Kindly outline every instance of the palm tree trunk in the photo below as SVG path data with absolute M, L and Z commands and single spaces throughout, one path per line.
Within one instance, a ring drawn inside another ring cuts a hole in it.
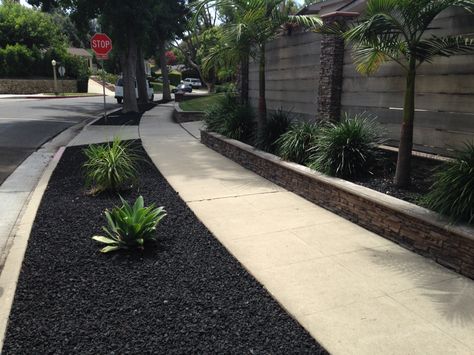
M 137 62 L 136 71 L 138 95 L 140 104 L 144 104 L 148 103 L 148 88 L 146 80 L 146 75 L 145 68 L 144 57 L 142 49 L 138 46 L 137 53 Z
M 163 81 L 163 94 L 162 99 L 165 101 L 171 101 L 171 93 L 170 88 L 169 75 L 168 71 L 165 47 L 165 43 L 164 41 L 160 41 L 159 46 L 159 62 L 160 64 Z
M 415 92 L 416 70 L 416 61 L 412 59 L 409 64 L 409 70 L 406 79 L 406 88 L 404 101 L 403 120 L 401 128 L 401 131 L 397 164 L 394 182 L 397 187 L 407 187 L 410 183 L 411 160 L 413 143 L 413 131 L 415 112 Z
M 241 78 L 240 76 L 241 83 L 241 102 L 242 104 L 247 105 L 249 100 L 249 57 L 248 55 L 244 55 L 241 62 Z
M 262 44 L 260 48 L 259 69 L 259 91 L 258 114 L 258 131 L 259 135 L 262 133 L 266 122 L 266 115 L 267 111 L 265 94 L 266 90 L 265 85 L 265 44 Z

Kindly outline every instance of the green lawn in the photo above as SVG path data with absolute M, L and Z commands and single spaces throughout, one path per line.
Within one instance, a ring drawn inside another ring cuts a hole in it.
M 151 82 L 152 85 L 155 93 L 162 93 L 163 89 L 163 84 L 160 82 Z M 170 85 L 170 90 L 172 90 L 176 86 Z
M 180 108 L 184 111 L 205 111 L 205 109 L 216 103 L 218 99 L 224 95 L 225 94 L 214 94 L 206 96 L 181 102 L 180 103 Z

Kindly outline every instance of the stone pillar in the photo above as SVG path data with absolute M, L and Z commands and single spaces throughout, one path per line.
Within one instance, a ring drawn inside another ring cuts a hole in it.
M 339 120 L 341 112 L 341 99 L 343 79 L 344 47 L 344 41 L 342 37 L 335 35 L 327 34 L 323 34 L 321 40 L 320 68 L 318 97 L 317 120 L 331 120 L 335 121 Z M 335 12 L 323 15 L 321 17 L 325 24 L 329 24 L 337 22 L 343 25 L 348 21 L 360 15 L 354 12 L 340 12 Z

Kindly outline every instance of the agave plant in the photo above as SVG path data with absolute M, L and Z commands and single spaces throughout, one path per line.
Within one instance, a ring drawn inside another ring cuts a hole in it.
M 137 175 L 137 162 L 139 158 L 130 147 L 130 142 L 125 142 L 116 137 L 111 143 L 95 145 L 90 145 L 83 151 L 87 159 L 83 166 L 85 170 L 86 180 L 86 186 L 93 188 L 93 192 L 99 192 L 107 190 L 119 190 L 126 183 L 135 179 Z
M 134 248 L 143 249 L 146 241 L 156 241 L 156 228 L 159 222 L 166 216 L 166 212 L 163 207 L 156 208 L 153 204 L 145 208 L 143 196 L 139 196 L 132 206 L 120 196 L 122 206 L 114 208 L 110 211 L 106 209 L 105 214 L 107 220 L 108 226 L 102 228 L 107 236 L 93 236 L 92 239 L 98 242 L 107 245 L 100 251 L 105 253 L 121 249 L 132 249 Z
M 466 143 L 464 149 L 459 152 L 455 160 L 444 165 L 435 175 L 435 182 L 427 196 L 423 200 L 424 205 L 433 210 L 448 216 L 453 222 L 460 221 L 464 221 L 470 223 L 474 223 L 474 143 Z

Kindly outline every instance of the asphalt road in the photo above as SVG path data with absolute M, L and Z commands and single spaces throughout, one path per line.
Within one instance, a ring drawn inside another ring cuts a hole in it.
M 103 109 L 103 97 L 85 97 L 83 98 L 59 99 L 0 99 L 0 184 L 33 152 L 45 143 L 66 129 L 94 115 L 98 115 Z M 119 107 L 113 98 L 107 97 L 108 109 Z

